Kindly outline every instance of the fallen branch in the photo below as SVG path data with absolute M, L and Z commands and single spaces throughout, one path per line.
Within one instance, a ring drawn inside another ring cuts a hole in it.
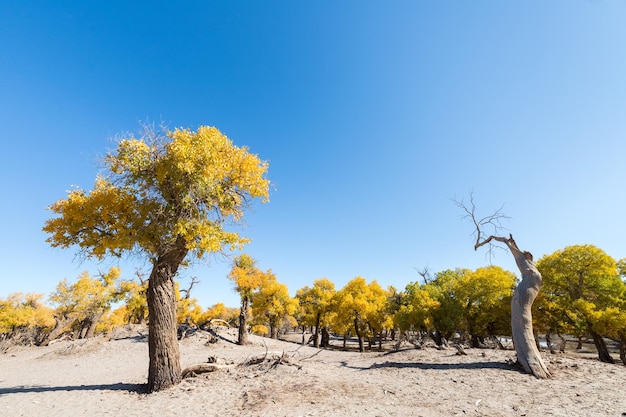
M 199 374 L 218 371 L 221 368 L 217 365 L 212 363 L 200 363 L 202 364 L 193 365 L 187 368 L 182 371 L 182 378 L 184 379 L 190 377 L 194 377 Z

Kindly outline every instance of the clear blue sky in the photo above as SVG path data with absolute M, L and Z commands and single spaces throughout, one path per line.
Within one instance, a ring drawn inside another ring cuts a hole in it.
M 0 0 L 0 125 L 2 130 L 0 230 L 2 234 L 0 297 L 16 291 L 50 293 L 61 278 L 75 279 L 81 271 L 105 270 L 116 262 L 80 262 L 75 251 L 50 248 L 41 229 L 50 212 L 45 209 L 74 185 L 90 190 L 98 170 L 98 159 L 114 146 L 111 137 L 139 129 L 139 121 L 162 121 L 172 127 L 216 126 L 238 145 L 245 145 L 270 163 L 269 177 L 274 185 L 270 202 L 249 212 L 242 233 L 254 240 L 246 249 L 262 269 L 272 269 L 292 292 L 325 276 L 339 288 L 356 276 L 401 288 L 419 278 L 415 268 L 428 267 L 434 272 L 457 267 L 476 268 L 488 264 L 484 251 L 473 252 L 472 225 L 459 219 L 462 213 L 451 201 L 473 190 L 480 215 L 501 207 L 512 219 L 506 224 L 520 246 L 539 257 L 570 245 L 591 243 L 618 259 L 626 256 L 625 183 L 626 171 L 626 2 L 594 0 L 528 1 L 189 1 L 25 2 Z M 201 281 L 192 294 L 206 307 L 219 301 L 237 307 L 239 299 L 226 277 L 231 261 L 219 258 L 182 272 L 183 287 L 193 275 Z M 149 268 L 139 259 L 123 261 L 123 276 L 132 278 L 135 267 Z M 510 256 L 502 252 L 493 262 L 517 273 Z

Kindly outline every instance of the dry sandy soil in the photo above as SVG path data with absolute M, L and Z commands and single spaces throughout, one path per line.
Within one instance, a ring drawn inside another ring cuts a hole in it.
M 135 327 L 112 336 L 111 341 L 103 338 L 58 342 L 47 347 L 11 347 L 0 354 L 0 417 L 28 416 L 59 417 L 78 416 L 445 416 L 626 416 L 626 368 L 621 365 L 607 365 L 594 360 L 546 354 L 545 358 L 553 375 L 551 380 L 538 380 L 521 372 L 513 364 L 515 357 L 514 351 L 467 349 L 467 356 L 458 356 L 455 349 L 442 350 L 404 346 L 397 351 L 360 353 L 337 350 L 320 350 L 307 346 L 252 336 L 253 345 L 244 347 L 235 344 L 236 330 L 221 329 L 212 343 L 210 333 L 200 332 L 180 341 L 183 368 L 215 358 L 219 370 L 184 379 L 179 386 L 153 394 L 145 394 L 144 387 L 147 378 L 148 350 L 144 329 Z

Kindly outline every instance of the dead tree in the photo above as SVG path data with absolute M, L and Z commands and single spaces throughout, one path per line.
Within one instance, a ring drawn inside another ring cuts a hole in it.
M 465 218 L 470 219 L 474 223 L 476 241 L 474 246 L 475 250 L 486 245 L 488 246 L 490 255 L 496 241 L 505 245 L 513 256 L 522 275 L 522 279 L 514 291 L 511 303 L 511 313 L 512 335 L 518 361 L 525 371 L 541 379 L 549 378 L 551 375 L 544 362 L 536 345 L 532 325 L 532 305 L 542 286 L 542 276 L 534 264 L 532 254 L 527 251 L 520 250 L 510 233 L 508 237 L 499 236 L 498 233 L 501 229 L 501 220 L 508 218 L 499 209 L 494 213 L 481 219 L 476 218 L 475 205 L 471 193 L 469 207 L 461 201 L 454 202 L 466 212 Z M 494 229 L 494 234 L 487 236 L 482 230 L 486 227 Z

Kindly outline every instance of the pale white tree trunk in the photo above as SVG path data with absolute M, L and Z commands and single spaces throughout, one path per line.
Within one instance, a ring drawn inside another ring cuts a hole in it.
M 551 376 L 543 360 L 535 342 L 532 321 L 532 305 L 542 286 L 542 278 L 540 273 L 533 262 L 531 252 L 522 252 L 517 246 L 511 235 L 508 239 L 500 236 L 491 236 L 482 242 L 477 243 L 476 248 L 488 243 L 492 240 L 505 243 L 511 252 L 522 275 L 522 279 L 514 291 L 511 304 L 511 316 L 513 340 L 518 360 L 524 370 L 538 378 L 545 379 Z
M 532 321 L 532 305 L 542 285 L 542 280 L 541 275 L 532 261 L 531 253 L 520 253 L 518 249 L 515 249 L 516 253 L 512 251 L 516 259 L 518 267 L 522 275 L 522 279 L 514 291 L 511 304 L 511 317 L 513 341 L 517 355 L 518 361 L 527 372 L 532 374 L 538 378 L 549 378 L 550 374 L 543 360 L 535 342 Z

